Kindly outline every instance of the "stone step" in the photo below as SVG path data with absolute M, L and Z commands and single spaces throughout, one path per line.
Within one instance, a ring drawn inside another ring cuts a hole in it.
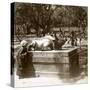
M 57 72 L 62 73 L 60 72 L 65 73 L 70 71 L 70 69 L 71 69 L 69 64 L 46 64 L 42 63 L 44 64 L 34 64 L 35 71 L 39 71 L 43 72 L 41 71 L 46 72 Z
M 69 63 L 69 57 L 63 57 L 59 58 L 58 56 L 56 57 L 52 56 L 54 57 L 45 57 L 47 58 L 43 57 L 45 58 L 41 57 L 33 57 L 33 63 L 39 64 L 38 63 L 44 64 L 42 63 L 49 64 L 51 63 L 52 64 L 60 64 L 58 63 L 62 64 L 60 63 L 66 63 L 64 64 Z
M 71 77 L 70 73 L 66 72 L 68 73 L 64 73 L 54 72 L 46 72 L 40 71 L 36 71 L 36 76 L 39 77 L 47 77 L 52 78 L 50 77 L 57 78 L 70 78 Z

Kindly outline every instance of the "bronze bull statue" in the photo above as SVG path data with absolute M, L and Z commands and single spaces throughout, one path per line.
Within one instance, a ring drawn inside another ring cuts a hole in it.
M 50 50 L 60 50 L 64 44 L 65 44 L 66 40 L 65 38 L 61 39 L 57 39 L 55 36 L 47 35 L 44 37 L 33 39 L 32 38 L 32 42 L 28 44 L 28 50 L 37 50 L 41 51 Z
M 54 50 L 54 42 L 55 38 L 49 35 L 44 36 L 46 37 L 36 38 L 32 39 L 32 42 L 28 44 L 28 50 L 31 50 L 29 49 L 34 50 L 41 50 L 39 51 L 48 50 Z

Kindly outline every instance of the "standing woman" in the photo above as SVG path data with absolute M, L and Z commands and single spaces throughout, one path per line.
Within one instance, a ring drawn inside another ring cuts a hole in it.
M 74 46 L 75 46 L 75 32 L 73 30 L 71 33 L 71 45 Z
M 32 61 L 32 54 L 29 54 L 27 50 L 28 42 L 24 40 L 22 41 L 21 42 L 21 47 L 18 52 L 17 55 L 17 61 L 16 59 L 17 63 L 17 72 L 16 73 L 19 77 L 20 78 L 25 78 L 34 77 L 35 76 L 35 72 Z
M 23 40 L 23 42 L 22 40 L 20 44 L 21 46 L 17 53 L 16 58 L 16 63 L 17 69 L 16 74 L 20 77 L 18 78 L 23 78 L 24 76 L 25 69 L 27 65 L 26 66 L 27 58 L 27 47 L 26 49 L 27 45 L 27 41 Z

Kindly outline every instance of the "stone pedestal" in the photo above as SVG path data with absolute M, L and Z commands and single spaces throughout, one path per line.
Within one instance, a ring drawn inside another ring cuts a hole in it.
M 45 77 L 62 77 L 67 78 L 77 75 L 79 66 L 78 59 L 78 57 L 77 48 L 72 48 L 68 49 L 65 49 L 54 51 L 55 50 L 51 51 L 32 51 L 32 60 L 35 70 L 36 75 L 40 76 L 40 77 L 44 76 Z

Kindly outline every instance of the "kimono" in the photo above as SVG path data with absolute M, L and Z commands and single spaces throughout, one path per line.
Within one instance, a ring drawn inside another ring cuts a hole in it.
M 32 61 L 32 53 L 28 53 L 27 50 L 27 48 L 25 47 L 21 47 L 17 53 L 16 59 L 16 63 L 17 69 L 16 73 L 20 78 L 24 78 L 33 77 L 35 76 L 35 72 L 34 67 Z

